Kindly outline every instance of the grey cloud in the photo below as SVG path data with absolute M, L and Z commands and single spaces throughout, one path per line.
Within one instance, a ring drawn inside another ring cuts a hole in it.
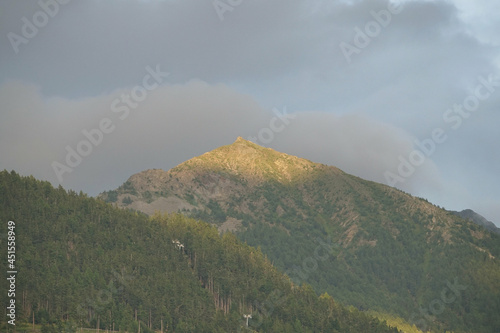
M 223 85 L 213 86 L 201 81 L 192 81 L 182 85 L 163 86 L 149 93 L 145 100 L 122 121 L 111 109 L 112 100 L 123 92 L 118 91 L 108 96 L 79 100 L 45 99 L 35 87 L 4 85 L 0 91 L 0 95 L 9 107 L 5 112 L 11 120 L 2 127 L 2 151 L 6 153 L 2 168 L 11 168 L 58 183 L 51 165 L 54 160 L 64 164 L 68 145 L 75 150 L 80 141 L 87 140 L 82 131 L 97 128 L 102 118 L 110 118 L 115 128 L 112 133 L 105 134 L 102 143 L 92 148 L 92 153 L 70 173 L 63 173 L 63 185 L 94 193 L 117 186 L 133 173 L 150 168 L 161 168 L 168 169 L 190 158 L 221 145 L 231 143 L 237 136 L 252 137 L 268 126 L 275 114 L 262 108 L 249 96 L 237 92 Z M 393 171 L 398 162 L 398 156 L 408 154 L 413 149 L 412 138 L 406 133 L 392 126 L 375 121 L 360 115 L 337 116 L 323 112 L 303 112 L 295 114 L 296 118 L 275 135 L 275 140 L 271 143 L 274 148 L 320 162 L 340 167 L 346 171 L 368 179 L 384 182 L 383 173 L 388 170 Z M 406 184 L 402 184 L 402 188 L 409 191 L 416 190 L 415 184 L 434 184 L 437 178 L 435 165 L 429 160 Z M 27 118 L 36 121 L 38 127 L 23 127 L 20 136 L 12 125 Z M 20 140 L 14 143 L 7 139 L 15 135 Z M 31 163 L 15 158 L 20 153 Z M 24 95 L 21 101 L 9 92 Z
M 374 120 L 362 115 L 351 114 L 338 117 L 329 113 L 319 112 L 307 112 L 297 114 L 297 120 L 277 139 L 276 147 L 281 150 L 290 152 L 317 162 L 336 166 L 347 172 L 369 180 L 386 183 L 385 175 L 386 170 L 397 174 L 398 156 L 408 156 L 414 149 L 414 138 L 407 133 L 393 126 Z M 399 188 L 409 192 L 416 192 L 422 188 L 438 190 L 444 185 L 440 183 L 438 169 L 430 158 L 418 168 L 414 175 L 398 185 Z
M 103 142 L 92 148 L 92 153 L 70 172 L 63 172 L 63 185 L 95 194 L 107 188 L 116 187 L 133 173 L 150 168 L 170 168 L 190 158 L 221 145 L 230 143 L 239 135 L 250 135 L 256 132 L 266 118 L 266 111 L 261 108 L 248 96 L 235 92 L 223 85 L 212 86 L 200 81 L 192 81 L 183 85 L 162 86 L 148 94 L 145 100 L 132 110 L 127 118 L 120 120 L 120 113 L 114 113 L 111 107 L 113 101 L 123 93 L 131 93 L 126 89 L 93 98 L 71 100 L 55 98 L 46 99 L 36 87 L 19 84 L 6 84 L 0 87 L 0 99 L 5 108 L 2 117 L 9 121 L 0 123 L 0 147 L 3 154 L 1 168 L 13 169 L 58 183 L 56 175 L 51 165 L 54 160 L 66 165 L 66 145 L 75 150 L 79 142 L 87 140 L 81 131 L 98 128 L 101 120 L 108 117 L 115 128 L 112 132 L 104 135 Z

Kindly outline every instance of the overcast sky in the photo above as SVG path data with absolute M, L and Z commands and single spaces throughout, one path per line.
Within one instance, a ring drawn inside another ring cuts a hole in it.
M 399 188 L 451 210 L 473 209 L 500 226 L 500 130 L 500 2 L 493 0 L 408 1 L 356 0 L 168 0 L 0 1 L 0 169 L 12 170 L 92 195 L 118 187 L 134 173 L 153 168 L 169 169 L 190 158 L 234 141 L 238 135 L 267 147 L 341 168 L 349 173 Z

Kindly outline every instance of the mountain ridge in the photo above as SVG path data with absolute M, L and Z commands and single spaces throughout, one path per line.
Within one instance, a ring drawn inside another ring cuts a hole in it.
M 479 225 L 484 227 L 486 229 L 495 233 L 500 234 L 500 228 L 499 228 L 492 222 L 488 220 L 484 217 L 471 209 L 465 209 L 459 212 L 457 211 L 451 211 L 452 213 L 465 219 L 468 219 Z

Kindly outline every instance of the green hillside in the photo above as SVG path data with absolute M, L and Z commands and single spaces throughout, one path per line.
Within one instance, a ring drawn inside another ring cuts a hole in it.
M 221 231 L 230 230 L 250 245 L 260 247 L 265 255 L 297 284 L 304 282 L 310 283 L 318 294 L 326 292 L 345 305 L 404 318 L 423 330 L 465 332 L 500 332 L 500 237 L 475 224 L 421 199 L 381 184 L 367 181 L 345 173 L 334 167 L 319 164 L 275 151 L 239 138 L 233 144 L 221 147 L 181 164 L 169 171 L 150 170 L 134 175 L 119 189 L 102 194 L 102 198 L 117 205 L 141 210 L 149 214 L 153 210 L 176 211 L 214 223 Z M 324 256 L 317 252 L 317 246 L 327 243 L 332 249 L 332 255 Z
M 375 319 L 354 309 L 346 309 L 325 293 L 319 298 L 307 284 L 297 285 L 275 269 L 261 251 L 240 242 L 230 232 L 221 236 L 214 226 L 179 215 L 156 215 L 150 218 L 143 214 L 116 208 L 99 200 L 61 188 L 55 189 L 48 183 L 36 180 L 32 177 L 21 177 L 14 172 L 2 171 L 0 175 L 0 218 L 6 235 L 8 221 L 15 221 L 16 325 L 34 322 L 45 332 L 75 332 L 77 327 L 89 327 L 107 330 L 138 332 L 166 331 L 173 332 L 398 332 Z M 1 237 L 2 262 L 7 265 L 7 237 Z M 8 324 L 5 312 L 0 322 L 1 332 L 13 331 L 13 326 Z M 324 246 L 317 251 L 324 258 L 333 255 L 333 247 Z M 6 292 L 2 292 L 2 303 L 6 313 L 9 301 Z M 4 291 L 9 289 L 7 280 L 1 278 L 0 287 Z M 243 314 L 252 314 L 247 329 Z

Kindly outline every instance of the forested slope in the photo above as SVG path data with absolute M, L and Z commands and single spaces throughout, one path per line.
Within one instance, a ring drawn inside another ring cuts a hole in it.
M 16 249 L 16 323 L 31 322 L 33 317 L 37 324 L 42 324 L 45 331 L 74 331 L 76 327 L 89 327 L 137 332 L 140 324 L 142 333 L 162 329 L 171 332 L 234 332 L 238 331 L 275 332 L 398 332 L 356 310 L 343 308 L 326 294 L 318 298 L 311 287 L 293 285 L 288 278 L 276 270 L 260 251 L 242 243 L 229 233 L 221 236 L 214 226 L 178 215 L 158 215 L 151 218 L 144 215 L 116 208 L 99 200 L 61 188 L 55 189 L 48 183 L 4 171 L 0 173 L 0 219 L 6 233 L 8 220 L 15 221 Z M 5 322 L 9 318 L 4 314 L 1 318 L 0 329 L 5 332 L 13 327 Z M 1 237 L 2 261 L 6 262 L 6 237 Z M 252 314 L 249 327 L 245 328 L 244 314 Z M 1 290 L 8 290 L 6 279 L 0 279 Z M 8 301 L 6 293 L 2 292 L 4 312 Z

